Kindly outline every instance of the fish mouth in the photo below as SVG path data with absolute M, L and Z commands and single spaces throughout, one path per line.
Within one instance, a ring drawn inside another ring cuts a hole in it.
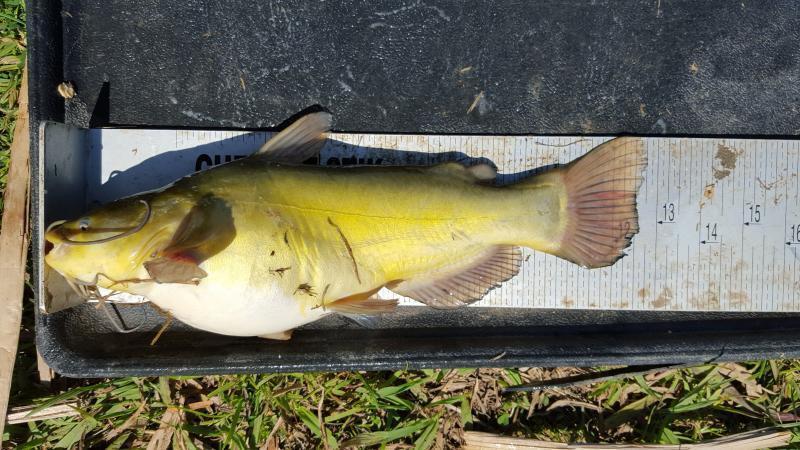
M 68 221 L 65 220 L 60 220 L 52 223 L 47 227 L 44 236 L 44 243 L 43 250 L 45 257 L 57 246 L 63 242 L 63 236 L 61 232 L 61 226 Z
M 46 255 L 57 245 L 63 242 L 63 236 L 59 227 L 68 221 L 65 220 L 60 220 L 54 222 L 48 226 L 45 232 L 44 237 L 45 241 L 44 245 L 45 255 Z

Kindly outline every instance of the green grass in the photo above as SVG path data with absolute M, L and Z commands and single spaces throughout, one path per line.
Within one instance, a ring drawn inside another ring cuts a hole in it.
M 465 428 L 558 441 L 678 443 L 693 442 L 770 425 L 790 424 L 798 421 L 800 363 L 796 361 L 767 361 L 754 363 L 709 365 L 605 382 L 583 388 L 503 395 L 498 391 L 506 385 L 578 373 L 579 369 L 488 369 L 432 370 L 362 373 L 331 373 L 189 377 L 127 378 L 82 384 L 61 394 L 35 400 L 42 407 L 63 402 L 77 402 L 78 416 L 9 427 L 10 439 L 17 448 L 68 448 L 80 442 L 84 448 L 144 447 L 159 431 L 174 443 L 176 448 L 259 448 L 272 440 L 282 448 L 318 447 L 339 448 L 347 444 L 374 445 L 403 443 L 418 448 L 457 446 Z
M 126 378 L 110 380 L 57 380 L 49 390 L 37 382 L 31 303 L 27 303 L 12 391 L 11 406 L 36 405 L 42 409 L 54 404 L 74 401 L 77 416 L 6 427 L 3 448 L 144 448 L 153 438 L 172 443 L 175 448 L 342 448 L 345 444 L 400 448 L 450 448 L 458 445 L 466 428 L 557 441 L 671 443 L 694 442 L 770 425 L 788 424 L 797 434 L 800 408 L 800 361 L 791 360 L 712 365 L 602 382 L 586 387 L 504 395 L 499 390 L 509 385 L 582 373 L 582 369 L 474 369 L 349 373 L 281 374 L 198 377 Z M 0 129 L 0 190 L 4 183 L 24 54 L 24 12 L 19 2 L 5 0 L 0 9 Z

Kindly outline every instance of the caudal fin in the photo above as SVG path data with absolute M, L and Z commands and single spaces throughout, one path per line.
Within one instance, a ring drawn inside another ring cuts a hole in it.
M 624 255 L 623 250 L 630 245 L 631 239 L 639 230 L 636 200 L 646 162 L 643 140 L 635 137 L 620 137 L 604 143 L 564 167 L 562 172 L 567 194 L 567 210 L 566 225 L 556 255 L 588 268 L 609 266 Z

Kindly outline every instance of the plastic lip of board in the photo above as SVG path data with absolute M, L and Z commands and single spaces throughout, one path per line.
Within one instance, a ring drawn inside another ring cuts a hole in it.
M 649 162 L 638 198 L 640 229 L 625 257 L 609 268 L 587 270 L 546 254 L 524 250 L 524 262 L 520 273 L 473 306 L 494 307 L 557 308 L 705 311 L 800 311 L 800 151 L 800 140 L 661 138 L 644 138 Z M 249 155 L 270 137 L 271 133 L 197 130 L 93 129 L 87 131 L 90 147 L 87 169 L 87 205 L 91 206 L 167 184 L 184 175 Z M 567 137 L 333 134 L 320 155 L 321 165 L 381 164 L 388 165 L 429 165 L 437 162 L 491 160 L 499 169 L 498 183 L 512 183 L 534 168 L 570 161 L 611 137 Z M 115 299 L 121 302 L 142 301 L 130 295 Z M 379 295 L 397 297 L 384 289 Z M 413 300 L 403 299 L 404 304 L 416 304 Z

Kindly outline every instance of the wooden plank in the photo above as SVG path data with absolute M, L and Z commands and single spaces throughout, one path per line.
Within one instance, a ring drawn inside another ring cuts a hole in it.
M 11 380 L 17 349 L 21 321 L 27 251 L 29 239 L 28 217 L 30 179 L 28 102 L 27 67 L 24 72 L 19 96 L 18 113 L 13 141 L 10 151 L 10 162 L 6 189 L 4 193 L 4 208 L 0 233 L 0 436 L 2 436 L 9 399 Z
M 468 450 L 574 450 L 648 450 L 652 449 L 665 450 L 698 450 L 703 449 L 748 450 L 755 450 L 765 448 L 776 448 L 787 445 L 792 436 L 791 430 L 776 428 L 763 428 L 694 444 L 665 445 L 651 444 L 601 444 L 561 443 L 524 438 L 517 438 L 481 432 L 467 431 L 464 438 L 465 442 L 463 449 Z

